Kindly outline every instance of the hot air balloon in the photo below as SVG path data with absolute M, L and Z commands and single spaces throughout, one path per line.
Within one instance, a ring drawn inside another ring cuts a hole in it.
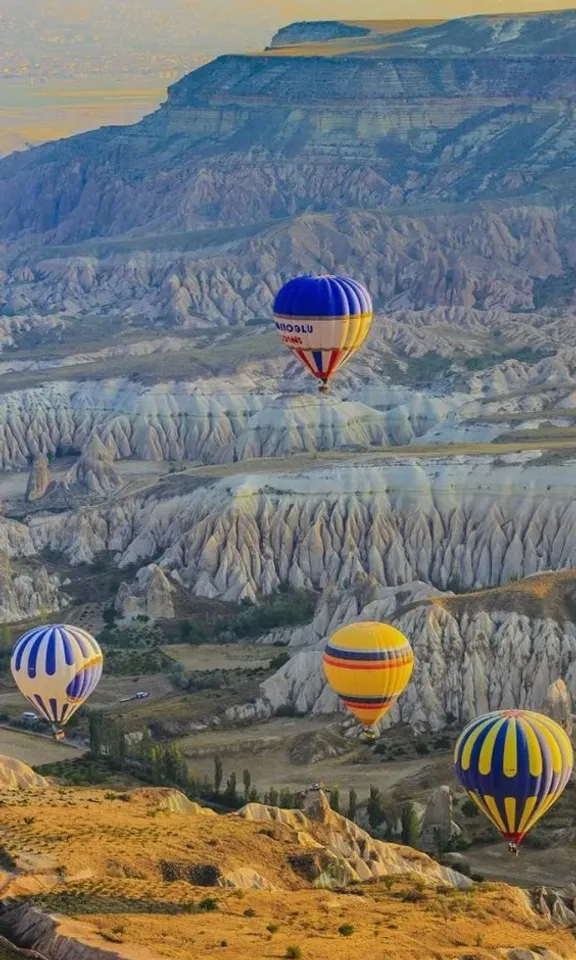
M 330 685 L 360 722 L 365 732 L 365 739 L 374 739 L 375 735 L 371 729 L 394 704 L 409 682 L 413 670 L 414 656 L 408 640 L 394 627 L 384 623 L 364 621 L 350 624 L 339 629 L 332 635 L 325 649 L 323 659 L 325 674 Z
M 43 626 L 32 629 L 19 638 L 13 649 L 11 661 L 11 671 L 19 690 L 33 706 L 51 725 L 57 740 L 63 736 L 61 728 L 94 691 L 101 677 L 103 668 L 103 654 L 96 640 L 87 631 L 74 626 L 58 624 Z
M 345 362 L 360 348 L 368 333 L 372 318 L 372 303 L 367 290 L 359 283 L 347 277 L 321 276 L 302 276 L 289 281 L 277 294 L 274 304 L 275 323 L 282 341 L 299 361 L 321 382 L 320 392 L 326 392 L 328 383 Z
M 461 784 L 482 812 L 508 841 L 511 854 L 517 854 L 519 845 L 528 832 L 559 798 L 570 779 L 573 763 L 573 751 L 568 735 L 556 722 L 544 715 L 530 711 L 509 709 L 493 712 L 475 719 L 462 732 L 456 744 L 454 758 L 456 774 Z

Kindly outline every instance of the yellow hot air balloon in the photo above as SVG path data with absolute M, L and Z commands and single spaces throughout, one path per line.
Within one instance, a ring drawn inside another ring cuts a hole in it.
M 567 733 L 551 718 L 529 710 L 509 709 L 493 712 L 476 718 L 464 729 L 457 742 L 454 755 L 455 771 L 461 784 L 481 811 L 509 842 L 510 853 L 516 854 L 524 837 L 559 798 L 571 777 L 573 762 L 573 749 Z
M 359 282 L 347 277 L 323 276 L 302 276 L 293 279 L 283 286 L 275 298 L 274 307 L 275 324 L 283 343 L 299 361 L 320 383 L 319 392 L 325 393 L 331 380 L 337 372 L 361 346 L 367 337 L 372 319 L 373 309 L 369 293 Z
M 413 670 L 414 656 L 410 643 L 402 633 L 392 626 L 384 623 L 364 621 L 350 624 L 337 630 L 330 639 L 325 649 L 323 659 L 325 674 L 330 685 L 370 735 L 370 729 L 387 713 L 407 686 Z

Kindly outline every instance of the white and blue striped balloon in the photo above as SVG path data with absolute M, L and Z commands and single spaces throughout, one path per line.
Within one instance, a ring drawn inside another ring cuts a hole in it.
M 103 668 L 103 654 L 96 640 L 87 632 L 75 626 L 58 624 L 37 627 L 24 634 L 16 643 L 13 649 L 11 661 L 11 671 L 19 690 L 39 713 L 52 725 L 64 725 L 94 691 L 101 677 Z

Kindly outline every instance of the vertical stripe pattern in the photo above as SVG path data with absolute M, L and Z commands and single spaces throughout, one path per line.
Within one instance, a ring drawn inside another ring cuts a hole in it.
M 475 719 L 463 731 L 456 744 L 454 758 L 455 768 L 459 781 L 471 798 L 505 838 L 520 843 L 528 832 L 561 795 L 571 777 L 573 765 L 573 750 L 569 737 L 560 725 L 547 716 L 526 710 L 502 710 Z
M 61 724 L 66 722 L 95 689 L 101 677 L 103 668 L 103 654 L 96 640 L 88 633 L 80 628 L 67 625 L 48 625 L 30 630 L 17 641 L 13 649 L 11 661 L 11 671 L 18 688 L 35 709 L 51 724 Z
M 414 655 L 408 640 L 395 628 L 386 624 L 368 621 L 350 624 L 338 630 L 330 639 L 325 648 L 323 660 L 325 674 L 330 685 L 363 726 L 369 727 L 378 722 L 394 704 L 409 682 L 414 667 Z

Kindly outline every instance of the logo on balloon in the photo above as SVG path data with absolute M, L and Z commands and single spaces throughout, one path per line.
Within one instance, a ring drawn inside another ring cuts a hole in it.
M 314 333 L 314 327 L 310 324 L 293 324 L 276 322 L 276 328 L 280 331 L 284 331 L 288 333 Z

